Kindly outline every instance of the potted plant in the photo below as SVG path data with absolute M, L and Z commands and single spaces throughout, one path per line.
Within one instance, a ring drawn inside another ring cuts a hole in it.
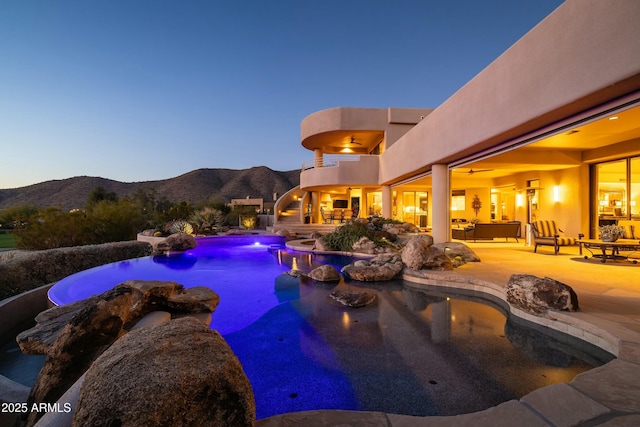
M 617 225 L 605 225 L 603 226 L 599 226 L 600 239 L 605 242 L 615 242 L 619 238 L 624 236 L 624 227 Z

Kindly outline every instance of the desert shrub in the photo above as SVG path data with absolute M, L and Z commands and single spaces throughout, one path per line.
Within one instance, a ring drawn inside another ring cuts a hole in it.
M 201 209 L 194 212 L 189 219 L 189 222 L 194 225 L 198 234 L 205 234 L 207 231 L 212 232 L 219 227 L 222 226 L 225 216 L 221 211 L 212 207 L 206 206 Z
M 13 228 L 16 226 L 27 222 L 39 213 L 39 208 L 33 205 L 23 204 L 19 204 L 17 205 L 11 206 L 4 209 L 0 210 L 0 225 L 4 228 Z
M 84 212 L 80 211 L 69 212 L 65 212 L 58 208 L 48 208 L 39 212 L 38 216 L 25 223 L 21 224 L 15 228 L 14 233 L 17 249 L 37 250 L 96 243 L 94 236 L 90 230 L 89 225 Z
M 104 200 L 94 203 L 85 211 L 76 210 L 69 212 L 63 211 L 59 208 L 48 208 L 40 211 L 37 216 L 15 228 L 16 247 L 20 249 L 33 250 L 40 250 L 64 247 L 94 244 L 135 239 L 137 234 L 145 225 L 147 220 L 139 204 L 126 199 L 121 199 L 116 201 Z
M 376 243 L 380 247 L 393 244 L 386 239 L 377 237 L 377 233 L 384 230 L 384 224 L 402 224 L 402 222 L 388 218 L 378 217 L 369 218 L 367 225 L 357 220 L 348 222 L 335 229 L 333 232 L 326 234 L 323 238 L 328 245 L 335 251 L 340 251 L 349 252 L 353 250 L 353 244 L 357 242 L 361 237 L 366 237 Z
M 190 204 L 183 200 L 182 202 L 172 205 L 167 212 L 168 219 L 173 221 L 178 220 L 186 220 L 193 214 L 194 208 Z
M 99 186 L 92 189 L 87 198 L 86 208 L 88 209 L 101 202 L 106 201 L 115 202 L 119 199 L 115 192 L 107 192 L 105 188 L 101 186 Z
M 115 202 L 105 201 L 97 202 L 86 214 L 90 229 L 93 235 L 91 243 L 102 243 L 118 241 L 135 240 L 137 233 L 145 227 L 147 220 L 139 203 L 126 199 L 121 199 Z
M 255 208 L 247 206 L 235 206 L 229 213 L 225 218 L 224 225 L 236 226 L 241 225 L 248 229 L 252 229 L 257 227 L 258 223 L 258 216 L 255 210 Z
M 178 220 L 171 222 L 168 226 L 168 230 L 169 234 L 182 233 L 193 234 L 194 230 L 192 225 L 188 222 L 183 220 Z
M 332 232 L 325 235 L 323 238 L 328 245 L 332 248 L 332 250 L 349 252 L 353 250 L 353 244 L 357 242 L 362 237 L 366 237 L 372 240 L 374 239 L 373 233 L 367 229 L 365 225 L 358 221 L 351 221 L 337 228 Z

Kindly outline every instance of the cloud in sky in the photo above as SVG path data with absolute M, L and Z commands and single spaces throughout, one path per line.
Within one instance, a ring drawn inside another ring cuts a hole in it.
M 299 145 L 300 120 L 316 111 L 337 106 L 387 107 L 436 107 L 558 6 L 561 0 L 413 1 L 386 2 L 330 0 L 316 2 L 293 0 L 253 1 L 123 1 L 44 1 L 4 2 L 0 11 L 0 189 L 80 175 L 102 176 L 127 182 L 168 178 L 199 168 L 242 168 L 264 165 L 276 170 L 294 170 L 314 155 Z

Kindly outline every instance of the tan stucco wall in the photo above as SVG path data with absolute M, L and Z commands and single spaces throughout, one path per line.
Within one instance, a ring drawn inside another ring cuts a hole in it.
M 329 133 L 343 131 L 378 131 L 385 132 L 386 145 L 389 146 L 433 111 L 433 109 L 423 108 L 370 108 L 336 107 L 316 112 L 304 118 L 301 124 L 301 140 L 304 147 L 309 149 L 320 148 L 324 140 L 318 137 Z
M 568 0 L 438 108 L 430 114 L 383 154 L 380 171 L 380 183 L 390 183 L 424 169 L 433 163 L 449 162 L 548 125 L 640 88 L 640 0 L 619 0 L 614 3 L 597 0 Z
M 368 155 L 364 156 L 359 156 L 360 161 L 339 161 L 337 166 L 327 167 L 319 167 L 305 170 L 301 172 L 300 179 L 300 188 L 307 191 L 319 187 L 341 185 L 349 186 L 360 185 L 377 185 L 379 170 L 379 156 L 375 155 Z

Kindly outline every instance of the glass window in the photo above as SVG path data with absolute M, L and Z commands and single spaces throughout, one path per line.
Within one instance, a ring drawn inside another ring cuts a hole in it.
M 367 194 L 368 216 L 382 216 L 382 192 L 372 192 Z
M 413 224 L 420 227 L 427 227 L 428 217 L 428 192 L 423 192 L 405 191 L 402 193 L 403 213 L 402 220 Z
M 630 175 L 631 179 L 630 186 L 630 193 L 629 208 L 630 214 L 632 219 L 640 219 L 640 157 L 635 157 L 630 160 L 630 167 L 631 171 Z
M 466 199 L 465 190 L 452 190 L 451 203 L 452 218 L 457 218 L 456 214 L 461 215 L 461 218 L 464 218 L 465 213 L 466 209 Z
M 627 159 L 623 160 L 605 163 L 597 165 L 596 170 L 597 178 L 598 210 L 599 224 L 627 217 Z

